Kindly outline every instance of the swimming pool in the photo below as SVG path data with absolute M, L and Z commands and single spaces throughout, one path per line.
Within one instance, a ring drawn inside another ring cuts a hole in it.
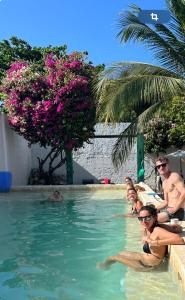
M 156 299 L 169 300 L 179 300 L 177 293 L 177 286 L 172 281 L 171 275 L 165 270 L 161 272 L 137 273 L 120 264 L 113 265 L 109 271 L 96 269 L 96 263 L 102 261 L 108 256 L 124 249 L 137 251 L 141 249 L 139 241 L 139 228 L 136 219 L 113 218 L 113 215 L 127 210 L 126 202 L 123 200 L 122 191 L 97 191 L 95 192 L 64 192 L 65 203 L 50 203 L 43 201 L 47 196 L 40 193 L 20 193 L 0 194 L 0 218 L 1 226 L 0 237 L 1 241 L 0 254 L 0 300 L 7 300 L 95 300 L 138 300 L 143 299 L 152 300 Z

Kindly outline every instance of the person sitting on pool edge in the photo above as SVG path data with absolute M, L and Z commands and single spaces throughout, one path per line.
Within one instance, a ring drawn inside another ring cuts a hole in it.
M 127 190 L 127 198 L 130 203 L 131 201 L 132 206 L 130 215 L 131 214 L 132 215 L 138 215 L 139 212 L 143 205 L 142 201 L 139 200 L 138 195 L 135 189 L 131 188 Z
M 56 190 L 57 191 L 53 191 L 53 192 L 48 199 L 49 201 L 56 202 L 60 202 L 64 200 L 63 197 L 60 192 Z
M 158 266 L 162 263 L 167 251 L 167 245 L 184 245 L 184 240 L 178 233 L 182 231 L 181 226 L 177 225 L 158 224 L 157 219 L 157 212 L 156 208 L 152 205 L 148 205 L 142 207 L 139 213 L 138 219 L 144 230 L 143 243 L 144 241 L 143 249 L 144 253 L 135 252 L 127 251 L 121 252 L 113 256 L 109 256 L 106 261 L 97 265 L 97 268 L 106 268 L 114 263 L 118 262 L 128 266 L 138 271 L 145 271 L 150 270 Z
M 145 188 L 144 188 L 137 184 L 134 184 L 131 178 L 127 176 L 124 178 L 125 180 L 127 191 L 130 189 L 134 189 L 137 191 L 135 192 L 140 192 L 145 191 Z
M 118 214 L 114 216 L 116 217 L 137 217 L 138 214 L 140 210 L 143 205 L 142 201 L 139 200 L 138 195 L 135 189 L 135 188 L 132 187 L 127 190 L 127 199 L 129 204 L 131 204 L 131 211 L 129 213 L 125 214 Z
M 172 218 L 178 218 L 179 220 L 183 220 L 185 215 L 184 213 L 185 197 L 185 187 L 184 182 L 182 178 L 179 174 L 175 172 L 171 172 L 170 168 L 169 167 L 169 161 L 167 157 L 158 157 L 156 161 L 156 169 L 161 177 L 162 175 L 164 179 L 162 185 L 164 193 L 164 199 L 161 204 L 157 205 L 156 207 L 158 211 L 158 221 L 161 222 L 166 222 L 170 220 Z

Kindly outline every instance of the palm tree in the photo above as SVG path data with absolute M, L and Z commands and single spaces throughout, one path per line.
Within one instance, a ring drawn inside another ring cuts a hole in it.
M 107 68 L 101 75 L 98 83 L 96 87 L 99 100 L 98 114 L 101 121 L 112 122 L 119 122 L 124 120 L 124 112 L 128 107 L 136 112 L 137 117 L 121 135 L 118 139 L 113 150 L 113 162 L 117 167 L 125 160 L 135 140 L 136 134 L 142 130 L 148 120 L 157 113 L 160 114 L 161 108 L 164 107 L 166 102 L 171 100 L 175 96 L 185 94 L 185 24 L 184 20 L 185 12 L 185 4 L 183 0 L 166 0 L 171 16 L 169 24 L 157 24 L 153 27 L 145 24 L 139 20 L 138 15 L 141 9 L 135 5 L 131 5 L 129 10 L 121 14 L 118 21 L 118 25 L 120 29 L 117 36 L 122 44 L 131 40 L 142 43 L 152 50 L 155 58 L 159 61 L 160 66 L 153 65 L 140 62 L 122 62 L 114 64 Z

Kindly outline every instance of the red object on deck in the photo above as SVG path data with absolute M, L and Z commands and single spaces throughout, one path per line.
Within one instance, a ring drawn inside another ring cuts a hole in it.
M 104 178 L 103 182 L 104 180 L 104 184 L 110 184 L 110 179 L 106 178 Z

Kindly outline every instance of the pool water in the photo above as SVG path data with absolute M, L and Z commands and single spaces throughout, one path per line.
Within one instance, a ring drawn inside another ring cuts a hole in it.
M 169 300 L 181 299 L 177 293 L 177 286 L 172 281 L 172 277 L 166 268 L 160 272 L 138 273 L 120 264 L 113 265 L 109 271 L 97 269 L 96 264 L 104 260 L 109 255 L 115 254 L 121 250 L 141 251 L 139 232 L 139 227 L 136 219 L 115 218 L 114 215 L 128 210 L 121 191 L 102 191 L 94 193 L 87 192 L 64 194 L 65 203 L 50 203 L 44 200 L 47 196 L 40 193 L 20 193 L 0 194 L 0 221 L 1 225 L 0 236 L 1 243 L 0 252 L 0 300 L 105 300 L 138 300 L 143 299 L 152 300 L 156 299 Z

